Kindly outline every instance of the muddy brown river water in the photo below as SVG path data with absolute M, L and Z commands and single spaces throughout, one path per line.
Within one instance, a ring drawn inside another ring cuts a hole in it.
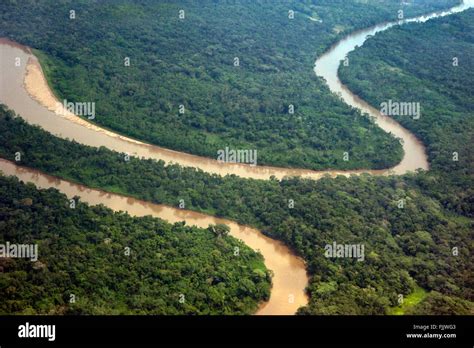
M 144 143 L 102 128 L 70 113 L 62 114 L 56 112 L 57 100 L 49 88 L 37 59 L 28 48 L 0 38 L 0 102 L 4 103 L 31 124 L 38 125 L 52 134 L 92 146 L 104 146 L 110 149 L 140 157 L 160 159 L 168 163 L 177 163 L 183 166 L 200 168 L 204 171 L 221 175 L 234 174 L 244 178 L 269 179 L 271 175 L 279 179 L 288 176 L 300 176 L 314 179 L 318 179 L 327 174 L 331 176 L 370 173 L 374 175 L 401 174 L 418 169 L 429 169 L 426 153 L 423 145 L 415 136 L 392 119 L 384 116 L 348 90 L 340 81 L 337 75 L 338 63 L 357 46 L 361 46 L 368 36 L 380 31 L 385 30 L 398 23 L 386 23 L 371 28 L 355 32 L 339 42 L 315 62 L 315 73 L 326 80 L 331 91 L 339 94 L 346 103 L 367 113 L 373 117 L 378 126 L 402 139 L 405 154 L 400 164 L 387 170 L 333 171 L 314 171 L 302 169 L 293 169 L 220 163 L 215 160 L 178 152 Z M 103 204 L 117 211 L 121 210 L 137 216 L 152 215 L 171 222 L 184 221 L 189 225 L 206 227 L 210 224 L 225 223 L 231 227 L 231 235 L 242 240 L 246 245 L 261 252 L 265 259 L 265 264 L 274 273 L 271 299 L 262 305 L 256 314 L 294 314 L 298 308 L 306 304 L 308 300 L 304 290 L 308 282 L 304 261 L 281 243 L 265 236 L 255 229 L 226 220 L 199 213 L 151 203 L 86 187 L 53 177 L 35 170 L 18 166 L 10 161 L 0 160 L 0 170 L 7 175 L 13 175 L 26 182 L 31 182 L 41 188 L 55 187 L 70 197 L 77 195 L 85 202 L 92 204 Z M 444 12 L 410 19 L 404 22 L 422 22 L 434 17 L 445 16 L 474 6 L 474 0 L 467 0 L 464 4 Z M 14 65 L 19 61 L 19 66 Z

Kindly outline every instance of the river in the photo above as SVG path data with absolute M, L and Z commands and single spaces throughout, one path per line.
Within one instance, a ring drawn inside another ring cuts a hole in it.
M 54 112 L 57 101 L 47 84 L 38 61 L 29 48 L 25 47 L 4 39 L 0 39 L 0 101 L 13 110 L 30 123 L 37 125 L 57 136 L 70 139 L 91 146 L 104 146 L 110 149 L 141 157 L 159 159 L 184 166 L 199 168 L 207 172 L 223 175 L 234 174 L 246 178 L 269 179 L 272 175 L 280 179 L 286 176 L 299 176 L 318 179 L 327 174 L 332 176 L 368 173 L 376 175 L 401 174 L 418 169 L 429 169 L 424 145 L 412 134 L 394 121 L 382 115 L 348 90 L 339 80 L 337 73 L 338 64 L 356 45 L 361 46 L 368 36 L 391 27 L 397 23 L 387 23 L 356 32 L 340 41 L 315 62 L 315 73 L 326 80 L 332 92 L 339 93 L 345 102 L 373 116 L 380 127 L 402 139 L 405 152 L 402 162 L 392 169 L 373 171 L 315 171 L 307 170 L 219 163 L 215 160 L 178 152 L 147 144 L 102 128 L 72 114 L 60 114 Z M 151 203 L 86 187 L 53 177 L 32 169 L 21 167 L 8 161 L 0 160 L 0 168 L 6 175 L 13 175 L 26 182 L 32 182 L 41 188 L 55 187 L 70 197 L 77 195 L 85 202 L 92 204 L 103 204 L 117 211 L 122 210 L 136 216 L 152 215 L 171 222 L 184 221 L 189 225 L 206 227 L 210 224 L 225 223 L 231 227 L 231 235 L 242 240 L 246 245 L 261 252 L 265 259 L 265 265 L 274 272 L 272 293 L 269 301 L 261 306 L 256 314 L 294 314 L 298 308 L 306 304 L 308 300 L 304 290 L 308 282 L 304 262 L 281 243 L 265 236 L 255 229 L 226 220 L 199 213 Z M 427 19 L 461 11 L 474 6 L 474 0 L 470 0 L 448 11 L 428 16 L 421 16 L 407 21 L 426 21 Z M 14 65 L 18 58 L 20 62 L 19 66 Z
M 75 196 L 81 197 L 81 201 L 93 205 L 102 204 L 116 211 L 124 211 L 134 216 L 144 216 L 149 215 L 163 219 L 171 223 L 185 221 L 187 225 L 193 225 L 204 228 L 211 224 L 223 223 L 230 227 L 230 235 L 241 240 L 248 246 L 261 252 L 265 259 L 265 264 L 268 269 L 272 270 L 274 274 L 272 280 L 273 284 L 270 301 L 262 304 L 257 314 L 294 314 L 298 308 L 307 303 L 307 297 L 304 291 L 308 281 L 304 261 L 300 258 L 295 256 L 283 243 L 267 237 L 254 228 L 240 225 L 230 220 L 218 218 L 197 212 L 161 205 L 139 200 L 129 197 L 93 189 L 48 175 L 34 169 L 18 166 L 11 162 L 0 158 L 0 169 L 6 175 L 12 175 L 24 181 L 33 183 L 40 188 L 49 188 L 54 187 L 71 198 Z

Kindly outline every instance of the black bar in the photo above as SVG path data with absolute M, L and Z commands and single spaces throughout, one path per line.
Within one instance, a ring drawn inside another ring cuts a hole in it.
M 69 346 L 73 345 L 82 346 L 126 345 L 134 347 L 148 343 L 159 347 L 162 343 L 219 345 L 238 344 L 244 347 L 248 345 L 284 344 L 289 346 L 304 345 L 313 347 L 342 345 L 347 346 L 387 345 L 400 346 L 437 346 L 454 347 L 460 346 L 473 347 L 473 316 L 292 316 L 267 317 L 251 316 L 230 317 L 214 316 L 29 316 L 0 316 L 0 348 L 29 345 L 36 346 Z M 52 343 L 46 338 L 18 338 L 19 326 L 27 323 L 36 325 L 55 324 L 55 339 Z M 407 338 L 407 334 L 456 334 L 456 338 Z M 447 325 L 443 330 L 441 325 Z

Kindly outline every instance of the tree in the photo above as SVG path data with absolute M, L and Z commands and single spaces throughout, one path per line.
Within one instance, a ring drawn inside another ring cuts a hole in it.
M 218 224 L 214 225 L 209 225 L 208 230 L 213 233 L 216 237 L 224 237 L 228 235 L 230 231 L 230 227 L 224 224 Z

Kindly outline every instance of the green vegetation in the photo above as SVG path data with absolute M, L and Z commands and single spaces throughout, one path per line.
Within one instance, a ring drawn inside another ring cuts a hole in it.
M 405 298 L 403 298 L 403 302 L 399 305 L 388 310 L 388 314 L 395 315 L 404 315 L 408 309 L 412 308 L 413 307 L 418 304 L 426 298 L 427 294 L 425 290 L 419 287 L 415 287 L 414 291 Z
M 447 7 L 459 1 L 455 0 L 416 1 L 408 6 L 401 6 L 398 0 L 238 1 L 111 1 L 21 1 L 5 0 L 0 3 L 0 34 L 44 52 L 40 57 L 50 82 L 58 96 L 69 101 L 96 101 L 96 123 L 111 129 L 162 146 L 195 154 L 216 158 L 218 149 L 229 147 L 239 149 L 258 149 L 259 164 L 318 169 L 337 168 L 343 169 L 388 168 L 398 163 L 402 156 L 402 148 L 398 142 L 331 94 L 323 81 L 315 77 L 313 70 L 315 58 L 344 34 L 386 20 L 395 20 L 401 7 L 407 16 Z M 343 161 L 344 151 L 351 151 L 351 161 Z M 124 67 L 124 57 L 130 57 L 130 67 Z M 185 19 L 178 18 L 180 9 L 185 10 Z M 289 19 L 289 10 L 295 10 L 295 19 Z M 235 57 L 239 58 L 240 67 L 233 66 Z M 294 105 L 295 113 L 289 114 L 289 104 Z M 76 19 L 70 19 L 70 9 L 75 11 Z M 179 113 L 179 104 L 185 107 L 184 114 Z M 322 22 L 311 21 L 308 17 L 320 18 Z
M 182 223 L 170 224 L 152 217 L 135 218 L 123 213 L 115 213 L 103 206 L 92 206 L 79 202 L 74 209 L 70 208 L 68 198 L 54 189 L 38 190 L 31 184 L 25 185 L 16 179 L 0 176 L 0 243 L 38 244 L 39 259 L 35 263 L 28 259 L 10 258 L 0 258 L 0 314 L 250 314 L 256 310 L 259 302 L 268 299 L 270 291 L 270 277 L 265 268 L 261 255 L 257 254 L 241 242 L 222 233 L 217 237 L 205 229 L 186 226 Z M 240 248 L 240 257 L 234 257 L 234 247 Z M 217 226 L 220 231 L 226 231 L 227 226 Z M 75 297 L 75 303 L 70 303 L 72 293 Z
M 376 107 L 389 99 L 405 102 L 412 101 L 421 103 L 422 113 L 420 119 L 414 120 L 408 117 L 394 116 L 401 124 L 410 129 L 426 144 L 430 160 L 431 170 L 430 175 L 413 177 L 413 181 L 425 195 L 430 196 L 446 210 L 469 218 L 471 232 L 465 237 L 472 242 L 474 225 L 474 153 L 471 149 L 474 145 L 474 97 L 472 93 L 474 89 L 474 9 L 462 13 L 430 21 L 423 24 L 412 24 L 395 28 L 377 35 L 367 41 L 365 45 L 349 55 L 350 67 L 340 67 L 341 79 L 354 91 Z M 418 304 L 407 311 L 408 313 L 473 314 L 471 303 L 454 301 L 435 291 Z M 470 290 L 466 291 L 466 299 L 473 300 L 472 287 L 472 279 L 473 269 L 470 265 L 470 280 L 466 285 Z M 458 216 L 457 222 L 464 219 Z
M 474 154 L 472 150 L 474 139 L 474 9 L 462 13 L 434 20 L 421 24 L 412 24 L 394 28 L 378 34 L 349 55 L 350 67 L 340 67 L 341 80 L 356 93 L 379 109 L 380 104 L 390 99 L 402 102 L 419 102 L 421 106 L 421 118 L 416 120 L 406 116 L 394 116 L 402 125 L 411 130 L 426 144 L 431 168 L 430 182 L 420 182 L 420 187 L 424 188 L 424 192 L 433 196 L 446 208 L 469 217 L 474 217 Z M 458 59 L 458 66 L 453 65 L 454 58 Z M 456 152 L 459 160 L 453 160 Z
M 452 215 L 444 210 L 440 203 L 422 192 L 418 183 L 428 183 L 438 190 L 430 173 L 413 174 L 402 177 L 374 177 L 370 176 L 327 178 L 317 181 L 294 178 L 265 181 L 243 179 L 233 176 L 222 177 L 175 165 L 165 166 L 162 161 L 131 159 L 125 162 L 124 155 L 102 148 L 97 149 L 57 138 L 12 116 L 10 112 L 3 112 L 0 122 L 0 156 L 12 160 L 16 151 L 22 152 L 21 165 L 34 168 L 87 185 L 151 201 L 178 206 L 180 198 L 184 200 L 187 208 L 233 219 L 242 223 L 256 226 L 270 236 L 281 240 L 305 258 L 312 278 L 308 290 L 312 296 L 309 306 L 300 311 L 307 314 L 384 314 L 387 308 L 397 306 L 398 294 L 408 295 L 418 285 L 428 291 L 439 291 L 444 300 L 459 304 L 462 299 L 472 299 L 472 289 L 468 286 L 472 272 L 469 249 L 473 223 L 466 218 Z M 332 259 L 324 257 L 324 245 L 334 243 L 365 244 L 365 262 L 346 258 Z M 400 198 L 407 202 L 403 209 L 398 208 Z M 453 256 L 452 247 L 458 247 L 459 255 Z M 294 208 L 290 208 L 289 199 L 295 200 Z
M 243 179 L 233 176 L 222 177 L 175 165 L 167 166 L 162 162 L 132 158 L 126 163 L 123 155 L 103 148 L 98 149 L 59 139 L 14 117 L 12 113 L 0 108 L 0 156 L 13 160 L 15 152 L 22 152 L 21 165 L 31 167 L 87 185 L 155 202 L 177 206 L 180 199 L 184 199 L 187 208 L 225 217 L 260 228 L 269 236 L 282 240 L 306 260 L 311 279 L 308 290 L 311 296 L 309 305 L 300 309 L 299 314 L 389 314 L 396 305 L 400 294 L 414 301 L 412 306 L 403 309 L 406 314 L 470 314 L 474 312 L 472 281 L 473 268 L 471 257 L 473 222 L 472 141 L 472 97 L 468 92 L 472 90 L 472 12 L 423 24 L 396 28 L 371 39 L 350 57 L 350 69 L 341 71 L 346 82 L 375 106 L 388 99 L 421 102 L 423 106 L 421 120 L 399 119 L 403 124 L 414 131 L 426 142 L 430 156 L 432 170 L 403 176 L 377 177 L 370 176 L 327 178 L 316 181 L 294 178 L 264 181 Z M 333 259 L 324 257 L 324 245 L 334 243 L 365 244 L 365 260 L 361 262 L 346 258 Z M 460 60 L 454 83 L 452 71 L 444 67 L 443 51 L 452 56 L 451 47 L 457 47 L 456 53 Z M 326 108 L 337 115 L 346 116 L 344 106 L 336 107 L 322 86 L 320 108 Z M 55 55 L 38 43 L 35 47 L 40 48 L 56 61 L 76 58 L 74 50 L 57 50 Z M 289 50 L 293 64 L 303 57 L 302 51 L 317 42 L 316 37 L 298 52 Z M 31 33 L 11 36 L 21 42 L 32 44 L 38 39 Z M 67 85 L 87 94 L 94 75 L 83 76 L 88 82 L 77 86 Z M 350 141 L 340 132 L 333 139 L 320 138 L 329 143 Z M 206 231 L 208 236 L 227 234 L 219 225 Z M 386 61 L 398 57 L 400 61 L 381 73 L 379 67 L 386 66 Z M 344 5 L 367 6 L 360 3 L 345 1 L 341 4 L 341 14 L 345 13 Z M 356 10 L 350 20 L 367 25 Z M 447 161 L 450 153 L 458 150 L 459 162 Z M 105 86 L 110 86 L 106 77 L 100 76 L 96 79 Z M 380 46 L 387 38 L 381 35 L 390 35 L 390 47 Z M 319 17 L 329 22 L 330 15 L 319 11 Z M 366 122 L 359 120 L 341 117 L 341 122 Z M 429 98 L 421 99 L 424 93 L 434 99 L 431 107 Z M 426 299 L 420 299 L 421 289 L 427 292 Z M 299 86 L 292 81 L 287 89 Z M 60 58 L 66 52 L 72 52 L 71 56 Z M 333 23 L 344 23 L 337 16 Z M 222 137 L 222 133 L 214 133 L 215 139 Z M 405 202 L 402 209 L 398 206 L 401 199 Z M 420 69 L 426 72 L 422 79 L 419 73 Z M 134 41 L 120 41 L 125 46 Z M 77 71 L 84 62 L 77 61 Z M 124 109 L 114 104 L 118 113 Z M 174 132 L 176 140 L 184 138 Z M 292 151 L 282 153 L 296 157 Z M 71 90 L 64 95 L 76 95 Z M 311 123 L 306 119 L 303 128 Z M 449 81 L 449 89 L 442 86 Z M 63 82 L 53 79 L 58 86 Z M 412 64 L 418 67 L 411 72 Z M 439 78 L 438 83 L 429 82 Z M 407 84 L 411 79 L 417 83 Z
M 437 291 L 431 291 L 424 300 L 414 306 L 415 307 L 408 308 L 405 314 L 428 315 L 434 313 L 440 315 L 452 315 L 453 313 L 461 315 L 473 315 L 473 307 L 472 302 L 467 301 L 462 299 L 455 299 L 445 296 Z

